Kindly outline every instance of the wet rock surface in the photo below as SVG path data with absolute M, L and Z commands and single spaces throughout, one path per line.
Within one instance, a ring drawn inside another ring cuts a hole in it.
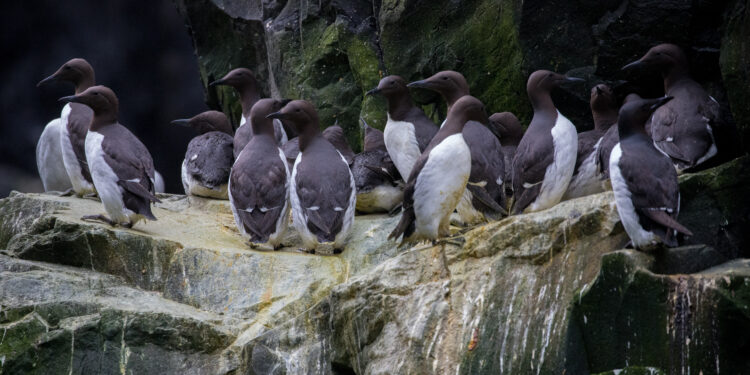
M 297 236 L 291 232 L 282 251 L 251 250 L 236 232 L 227 202 L 165 195 L 153 211 L 159 220 L 127 229 L 80 221 L 79 216 L 102 211 L 96 200 L 16 193 L 0 201 L 0 295 L 0 373 L 30 373 L 301 374 L 480 373 L 682 373 L 743 373 L 749 371 L 748 359 L 750 263 L 727 252 L 727 242 L 713 242 L 648 253 L 621 249 L 627 241 L 610 192 L 568 201 L 543 212 L 521 215 L 465 230 L 437 244 L 400 248 L 385 239 L 399 218 L 376 215 L 358 216 L 349 244 L 340 256 L 316 256 L 296 251 Z M 744 157 L 722 167 L 683 177 L 683 215 L 711 217 L 701 199 L 748 193 L 738 168 L 748 163 Z M 747 228 L 747 207 L 727 204 L 720 209 L 725 228 Z M 696 181 L 709 181 L 693 194 L 687 193 Z M 748 248 L 744 237 L 738 237 L 737 248 Z

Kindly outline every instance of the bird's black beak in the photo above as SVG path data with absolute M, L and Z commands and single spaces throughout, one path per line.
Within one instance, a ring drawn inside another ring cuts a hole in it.
M 208 86 L 211 87 L 213 87 L 225 84 L 225 80 L 223 79 L 219 79 L 212 82 L 210 82 Z
M 586 79 L 575 77 L 567 77 L 567 76 L 564 78 L 565 82 L 584 82 L 585 80 Z
M 640 59 L 627 64 L 620 69 L 623 70 L 628 70 L 634 68 L 640 67 L 644 64 L 643 63 Z
M 190 119 L 179 119 L 171 121 L 171 124 L 175 125 L 184 126 L 186 127 L 189 126 Z
M 672 100 L 675 97 L 669 96 L 661 98 L 657 99 L 654 99 L 652 104 L 651 105 L 651 110 L 655 110 L 660 107 Z
M 412 88 L 421 88 L 428 89 L 432 86 L 431 82 L 430 82 L 426 80 L 418 80 L 420 81 L 415 81 L 408 84 L 407 83 L 407 87 Z
M 51 82 L 55 82 L 59 79 L 54 74 L 50 76 L 45 78 L 39 82 L 36 86 L 39 87 L 43 85 L 47 84 Z
M 266 118 L 273 119 L 284 119 L 284 114 L 280 111 L 269 114 L 269 115 L 266 116 Z
M 380 93 L 381 90 L 380 89 L 376 87 L 366 92 L 366 96 L 372 96 Z
M 67 96 L 59 98 L 58 100 L 59 102 L 70 103 L 79 103 L 79 97 L 75 95 L 70 95 L 72 96 Z

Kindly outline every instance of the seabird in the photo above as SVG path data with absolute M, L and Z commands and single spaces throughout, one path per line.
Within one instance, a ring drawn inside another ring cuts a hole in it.
M 60 137 L 63 162 L 74 192 L 77 196 L 81 196 L 96 193 L 87 162 L 85 148 L 85 142 L 89 125 L 94 114 L 89 107 L 78 103 L 68 103 L 62 108 L 61 119 L 62 124 Z M 37 86 L 60 81 L 72 83 L 75 87 L 75 95 L 80 94 L 90 87 L 94 86 L 95 82 L 94 70 L 86 60 L 79 58 L 74 58 L 61 66 L 55 73 L 39 82 Z
M 598 193 L 604 191 L 598 160 L 600 146 L 607 131 L 617 123 L 618 111 L 616 99 L 610 87 L 604 84 L 599 84 L 591 89 L 590 104 L 594 121 L 594 129 L 578 133 L 578 150 L 574 172 L 567 190 L 562 199 L 566 200 Z
M 291 175 L 290 196 L 293 224 L 301 236 L 304 247 L 311 250 L 323 243 L 332 243 L 334 250 L 342 249 L 353 224 L 356 199 L 356 189 L 354 179 L 348 163 L 341 153 L 327 140 L 321 135 L 317 111 L 308 101 L 296 100 L 287 104 L 279 111 L 271 114 L 266 117 L 281 119 L 294 127 L 298 133 L 300 151 L 296 159 Z
M 357 192 L 356 210 L 363 213 L 390 212 L 399 207 L 403 199 L 403 182 L 395 165 L 392 161 L 385 146 L 383 131 L 368 126 L 362 118 L 364 130 L 364 144 L 363 151 L 355 156 L 351 167 Z
M 623 66 L 623 71 L 635 67 L 652 67 L 658 69 L 663 77 L 665 95 L 675 99 L 656 109 L 651 119 L 651 134 L 656 146 L 671 157 L 678 173 L 701 164 L 715 156 L 718 151 L 714 135 L 716 129 L 726 125 L 722 123 L 720 104 L 704 90 L 702 86 L 690 78 L 687 59 L 681 48 L 673 44 L 661 44 L 651 48 L 642 58 Z
M 349 165 L 353 164 L 354 153 L 346 140 L 344 133 L 342 128 L 336 124 L 328 127 L 322 132 L 322 136 L 332 144 L 344 157 Z M 294 163 L 299 152 L 299 138 L 296 137 L 291 139 L 283 145 L 281 147 L 284 152 L 290 168 L 293 167 Z
M 242 113 L 240 124 L 234 135 L 234 157 L 236 158 L 253 135 L 252 126 L 248 127 L 243 127 L 250 119 L 250 111 L 253 106 L 260 98 L 260 90 L 255 76 L 251 70 L 246 68 L 237 68 L 229 72 L 222 78 L 210 83 L 208 87 L 223 85 L 232 87 L 239 93 Z M 280 121 L 274 121 L 275 137 L 278 144 L 282 145 L 288 141 L 288 137 L 283 125 Z
M 387 120 L 384 130 L 384 138 L 385 146 L 400 175 L 408 177 L 414 164 L 439 129 L 424 113 L 421 109 L 414 105 L 407 87 L 407 82 L 400 76 L 391 75 L 383 78 L 376 88 L 368 91 L 365 95 L 383 95 L 387 101 Z
M 289 170 L 283 153 L 275 139 L 274 121 L 266 117 L 280 110 L 285 102 L 273 99 L 260 99 L 252 108 L 250 114 L 250 123 L 253 128 L 253 136 L 242 151 L 232 167 L 229 182 L 229 196 L 230 204 L 239 232 L 254 244 L 267 243 L 275 249 L 279 248 L 288 224 L 289 212 L 288 192 L 291 179 Z
M 230 170 L 233 162 L 233 131 L 228 119 L 224 113 L 216 111 L 206 111 L 188 119 L 172 120 L 172 124 L 190 127 L 200 134 L 189 142 L 181 168 L 181 176 L 185 194 L 218 199 L 228 199 L 227 190 Z
M 62 156 L 61 133 L 62 135 L 62 121 L 59 117 L 47 123 L 38 141 L 36 148 L 36 161 L 38 170 L 45 192 L 50 191 L 58 191 L 63 192 L 71 189 L 72 186 L 63 161 Z
M 523 136 L 524 132 L 520 122 L 516 116 L 510 112 L 502 112 L 500 113 L 495 113 L 489 117 L 489 128 L 500 140 L 501 148 L 503 156 L 505 172 L 503 180 L 506 193 L 506 198 L 512 198 L 512 162 L 517 148 Z
M 531 74 L 527 83 L 527 90 L 534 112 L 531 122 L 518 147 L 513 162 L 513 185 L 514 197 L 513 212 L 516 214 L 524 212 L 533 212 L 550 208 L 558 203 L 567 189 L 575 168 L 578 144 L 575 126 L 557 110 L 550 96 L 551 91 L 564 82 L 583 81 L 582 79 L 569 77 L 546 70 L 540 70 Z
M 403 235 L 402 243 L 426 240 L 433 240 L 450 235 L 449 229 L 450 219 L 464 192 L 472 169 L 471 153 L 462 133 L 464 127 L 470 120 L 484 123 L 488 121 L 483 104 L 477 99 L 469 95 L 461 97 L 450 109 L 444 125 L 433 138 L 414 166 L 405 187 L 402 216 L 396 227 L 389 235 L 389 239 L 396 239 Z
M 615 126 L 610 126 L 602 137 L 597 153 L 597 171 L 600 177 L 601 183 L 603 190 L 611 190 L 611 186 L 609 186 L 609 160 L 612 150 L 617 143 L 619 143 L 619 137 L 618 128 L 615 123 Z M 638 94 L 632 93 L 627 95 L 623 101 L 623 105 L 631 101 L 643 99 Z M 645 128 L 648 135 L 650 136 L 650 117 L 646 123 Z
M 653 141 L 646 132 L 644 124 L 654 111 L 670 102 L 672 97 L 655 99 L 635 100 L 623 105 L 619 112 L 618 130 L 620 141 L 612 150 L 609 169 L 618 212 L 623 225 L 635 248 L 648 250 L 661 243 L 671 246 L 677 246 L 676 232 L 691 236 L 691 232 L 676 221 L 680 204 L 680 198 L 677 174 L 669 157 L 655 147 Z
M 63 102 L 82 104 L 92 109 L 93 115 L 85 141 L 86 158 L 89 162 L 92 179 L 105 210 L 109 216 L 99 215 L 85 216 L 81 219 L 103 221 L 111 225 L 118 224 L 129 228 L 142 219 L 156 220 L 151 210 L 150 203 L 159 201 L 154 194 L 154 172 L 153 161 L 148 150 L 138 138 L 118 122 L 118 99 L 112 90 L 103 86 L 93 86 L 83 92 L 75 95 L 61 98 Z
M 488 120 L 483 123 L 471 120 L 463 129 L 463 137 L 470 150 L 472 159 L 471 173 L 467 187 L 456 209 L 462 221 L 466 224 L 475 224 L 501 218 L 506 213 L 506 199 L 503 185 L 505 176 L 504 159 L 500 141 L 488 127 Z M 410 87 L 423 88 L 435 91 L 441 94 L 446 101 L 449 110 L 459 98 L 469 94 L 469 86 L 464 76 L 460 73 L 453 71 L 442 71 L 424 80 L 413 82 L 408 85 Z

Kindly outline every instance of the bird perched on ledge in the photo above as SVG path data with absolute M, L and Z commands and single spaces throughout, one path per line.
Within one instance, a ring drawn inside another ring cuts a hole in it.
M 599 84 L 591 89 L 590 104 L 594 121 L 594 129 L 578 133 L 578 148 L 574 172 L 567 190 L 561 200 L 566 200 L 602 192 L 604 188 L 601 182 L 601 175 L 598 161 L 599 149 L 603 141 L 603 137 L 610 127 L 617 124 L 618 110 L 616 99 L 610 87 L 604 84 Z
M 462 223 L 470 225 L 497 219 L 507 215 L 504 186 L 505 170 L 501 144 L 499 140 L 488 127 L 488 121 L 485 116 L 485 122 L 471 121 L 462 129 L 464 139 L 470 150 L 472 159 L 471 172 L 468 185 L 456 209 Z M 408 87 L 423 88 L 438 92 L 445 100 L 449 111 L 459 98 L 469 94 L 469 87 L 465 78 L 461 73 L 454 71 L 442 71 L 424 80 L 410 83 Z
M 250 124 L 253 128 L 253 136 L 240 153 L 231 170 L 229 181 L 229 195 L 230 205 L 239 231 L 254 244 L 268 243 L 275 249 L 281 246 L 283 235 L 288 225 L 289 211 L 288 193 L 291 180 L 289 169 L 284 155 L 276 142 L 273 121 L 268 116 L 280 110 L 285 105 L 283 101 L 272 99 L 260 99 L 252 108 L 250 114 Z
M 341 153 L 327 140 L 321 134 L 317 112 L 310 102 L 302 100 L 295 100 L 284 106 L 280 111 L 269 114 L 267 118 L 274 118 L 286 121 L 296 129 L 299 134 L 299 153 L 294 164 L 291 176 L 290 195 L 293 224 L 301 236 L 304 248 L 315 251 L 321 244 L 332 245 L 334 251 L 342 249 L 351 229 L 354 219 L 356 196 L 355 182 L 347 161 Z
M 228 199 L 227 192 L 227 186 L 229 175 L 233 162 L 233 131 L 228 119 L 224 113 L 216 111 L 206 111 L 188 119 L 172 120 L 172 124 L 190 127 L 197 131 L 199 135 L 193 138 L 188 145 L 181 168 L 181 176 L 185 194 L 220 199 Z
M 93 114 L 90 108 L 78 103 L 67 103 L 63 108 L 61 114 L 61 132 L 60 136 L 62 159 L 74 193 L 78 196 L 82 196 L 95 193 L 95 189 L 86 159 L 85 144 L 87 133 Z M 94 70 L 86 60 L 79 58 L 75 58 L 65 63 L 52 75 L 39 82 L 37 86 L 45 85 L 51 82 L 71 82 L 75 87 L 75 94 L 80 94 L 90 87 L 94 86 L 95 82 Z
M 154 194 L 154 168 L 151 156 L 147 149 L 136 136 L 118 122 L 119 103 L 115 93 L 109 88 L 102 86 L 93 86 L 79 94 L 60 98 L 62 102 L 82 104 L 92 109 L 93 114 L 85 141 L 86 157 L 88 161 L 92 179 L 105 210 L 109 216 L 99 215 L 85 216 L 81 219 L 102 221 L 112 225 L 119 225 L 130 228 L 142 219 L 156 220 L 151 210 L 150 203 L 159 201 Z
M 662 242 L 671 247 L 677 245 L 676 232 L 691 236 L 691 232 L 675 220 L 679 212 L 680 198 L 677 174 L 669 157 L 656 148 L 653 141 L 646 132 L 644 124 L 654 111 L 668 103 L 673 97 L 655 99 L 635 100 L 624 104 L 619 113 L 618 130 L 620 142 L 613 149 L 610 158 L 610 176 L 618 212 L 624 227 L 634 247 L 647 251 Z
M 651 48 L 645 55 L 638 60 L 625 65 L 622 69 L 626 70 L 636 67 L 649 67 L 658 69 L 663 76 L 665 96 L 673 97 L 674 99 L 656 110 L 651 118 L 651 135 L 657 147 L 671 157 L 679 174 L 686 169 L 695 167 L 711 159 L 721 151 L 731 150 L 719 150 L 715 133 L 725 131 L 728 124 L 724 124 L 721 117 L 719 103 L 705 91 L 702 86 L 690 77 L 687 58 L 681 48 L 673 44 L 661 44 Z
M 389 239 L 396 239 L 402 236 L 402 243 L 425 240 L 435 240 L 449 235 L 450 218 L 464 193 L 471 171 L 471 153 L 462 133 L 464 127 L 469 121 L 488 122 L 483 103 L 476 98 L 466 95 L 461 98 L 451 107 L 444 125 L 440 129 L 415 164 L 408 179 L 404 193 L 403 210 L 401 218 L 395 229 L 389 234 Z
M 583 81 L 582 79 L 569 77 L 546 70 L 540 70 L 531 74 L 527 83 L 527 90 L 534 112 L 532 120 L 517 149 L 513 164 L 513 189 L 514 195 L 513 212 L 517 214 L 523 212 L 533 212 L 547 209 L 559 203 L 568 186 L 574 171 L 578 146 L 576 128 L 570 121 L 557 110 L 550 95 L 552 90 L 565 82 Z

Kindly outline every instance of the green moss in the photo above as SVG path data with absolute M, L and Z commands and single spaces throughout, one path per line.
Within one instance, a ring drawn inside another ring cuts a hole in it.
M 384 1 L 381 10 L 382 31 L 381 40 L 385 64 L 389 69 L 388 73 L 401 75 L 408 79 L 420 79 L 446 69 L 460 71 L 467 79 L 472 90 L 472 94 L 482 100 L 491 112 L 511 111 L 517 115 L 523 123 L 527 122 L 531 113 L 525 91 L 525 78 L 522 72 L 523 57 L 514 20 L 515 4 L 511 1 L 492 1 L 474 0 L 465 2 L 446 4 L 442 7 L 407 9 L 400 2 Z
M 720 58 L 720 63 L 722 75 L 733 117 L 736 122 L 746 149 L 750 143 L 750 109 L 746 103 L 750 103 L 750 53 L 750 4 L 745 0 L 735 0 L 727 7 L 728 11 L 725 23 L 724 34 L 721 45 Z
M 12 360 L 17 357 L 22 355 L 33 347 L 38 338 L 46 332 L 48 328 L 36 313 L 30 313 L 19 320 L 4 324 L 0 324 L 0 329 L 3 333 L 0 343 L 0 358 L 3 358 L 3 362 Z

